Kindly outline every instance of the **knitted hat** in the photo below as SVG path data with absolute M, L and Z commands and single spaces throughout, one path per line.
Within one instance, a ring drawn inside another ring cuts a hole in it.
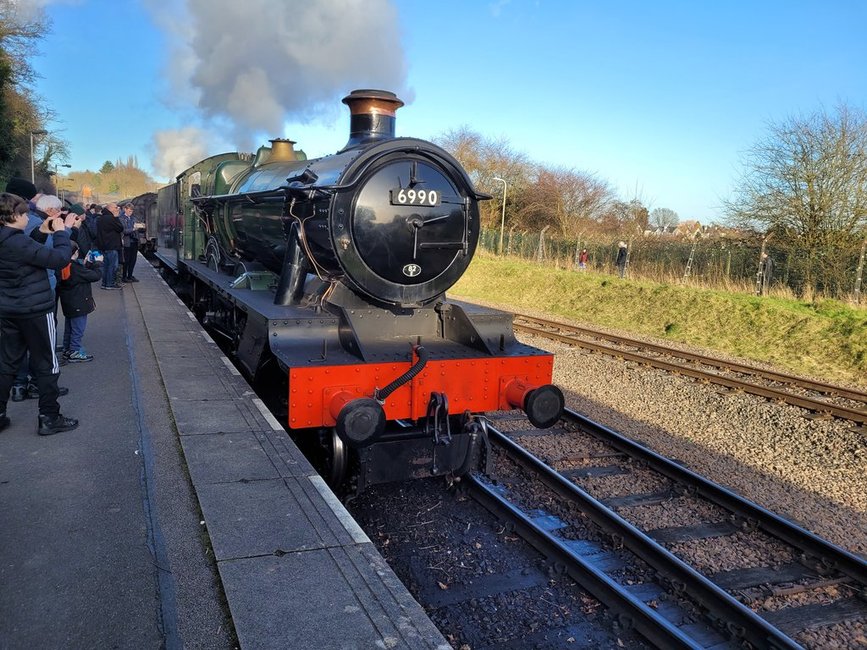
M 78 215 L 84 215 L 85 211 L 83 207 L 79 203 L 69 204 L 69 211 Z
M 9 180 L 6 186 L 6 192 L 14 194 L 28 201 L 32 199 L 37 193 L 37 188 L 33 183 L 25 179 L 16 177 Z

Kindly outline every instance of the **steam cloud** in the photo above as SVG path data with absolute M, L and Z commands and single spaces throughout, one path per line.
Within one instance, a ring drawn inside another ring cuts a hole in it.
M 174 102 L 195 108 L 207 127 L 234 141 L 236 148 L 248 151 L 257 140 L 282 135 L 284 121 L 332 120 L 343 113 L 338 100 L 351 89 L 378 88 L 396 91 L 407 103 L 413 98 L 406 87 L 407 67 L 400 38 L 397 11 L 390 0 L 184 0 L 177 0 L 170 9 L 164 2 L 151 1 L 155 18 L 168 34 L 172 50 L 167 70 Z M 163 154 L 160 143 L 175 142 L 171 138 L 155 139 L 159 158 Z
M 10 0 L 8 4 L 17 12 L 19 16 L 25 19 L 30 19 L 37 15 L 43 9 L 52 4 L 76 4 L 78 0 Z
M 194 163 L 207 157 L 211 144 L 205 131 L 196 127 L 187 127 L 176 130 L 164 130 L 156 132 L 153 137 L 153 141 L 156 152 L 153 162 L 154 172 L 158 175 L 164 177 L 173 177 L 181 171 L 188 168 Z

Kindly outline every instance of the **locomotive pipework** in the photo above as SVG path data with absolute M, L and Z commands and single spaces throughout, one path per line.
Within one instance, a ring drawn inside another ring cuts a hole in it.
M 348 144 L 335 154 L 311 160 L 289 140 L 277 139 L 254 155 L 225 154 L 207 159 L 179 175 L 162 204 L 174 206 L 158 229 L 166 235 L 156 256 L 177 274 L 185 295 L 210 329 L 219 332 L 233 358 L 257 386 L 278 386 L 273 399 L 293 436 L 326 439 L 336 466 L 351 454 L 355 458 L 359 489 L 366 484 L 462 470 L 483 456 L 483 431 L 472 422 L 487 411 L 522 409 L 536 426 L 551 426 L 563 412 L 563 394 L 551 384 L 553 355 L 517 342 L 509 313 L 448 300 L 445 293 L 463 274 L 475 254 L 480 228 L 479 201 L 490 197 L 477 192 L 464 168 L 448 153 L 426 140 L 395 137 L 395 111 L 404 104 L 393 93 L 362 89 L 343 98 L 351 112 Z

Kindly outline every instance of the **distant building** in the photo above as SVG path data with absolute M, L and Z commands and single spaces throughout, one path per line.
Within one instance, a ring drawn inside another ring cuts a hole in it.
M 678 224 L 675 228 L 673 233 L 675 237 L 692 238 L 702 233 L 702 226 L 700 222 L 696 220 L 687 220 Z

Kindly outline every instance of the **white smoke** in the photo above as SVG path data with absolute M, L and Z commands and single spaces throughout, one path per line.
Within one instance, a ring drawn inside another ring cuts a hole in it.
M 39 15 L 43 9 L 52 4 L 64 4 L 71 5 L 80 4 L 81 0 L 8 0 L 3 3 L 9 6 L 18 17 L 25 20 L 29 20 Z
M 186 128 L 157 131 L 153 137 L 153 147 L 155 152 L 152 162 L 154 172 L 159 176 L 165 178 L 172 178 L 195 163 L 207 157 L 213 145 L 207 132 L 197 127 L 184 127 Z
M 407 69 L 400 37 L 397 11 L 390 0 L 182 0 L 168 12 L 165 4 L 152 1 L 173 46 L 168 65 L 174 101 L 194 104 L 205 119 L 227 123 L 237 143 L 252 144 L 254 135 L 272 137 L 282 135 L 284 121 L 310 122 L 316 119 L 335 119 L 344 110 L 338 99 L 355 88 L 377 88 L 395 91 L 406 102 L 413 98 L 406 87 Z

